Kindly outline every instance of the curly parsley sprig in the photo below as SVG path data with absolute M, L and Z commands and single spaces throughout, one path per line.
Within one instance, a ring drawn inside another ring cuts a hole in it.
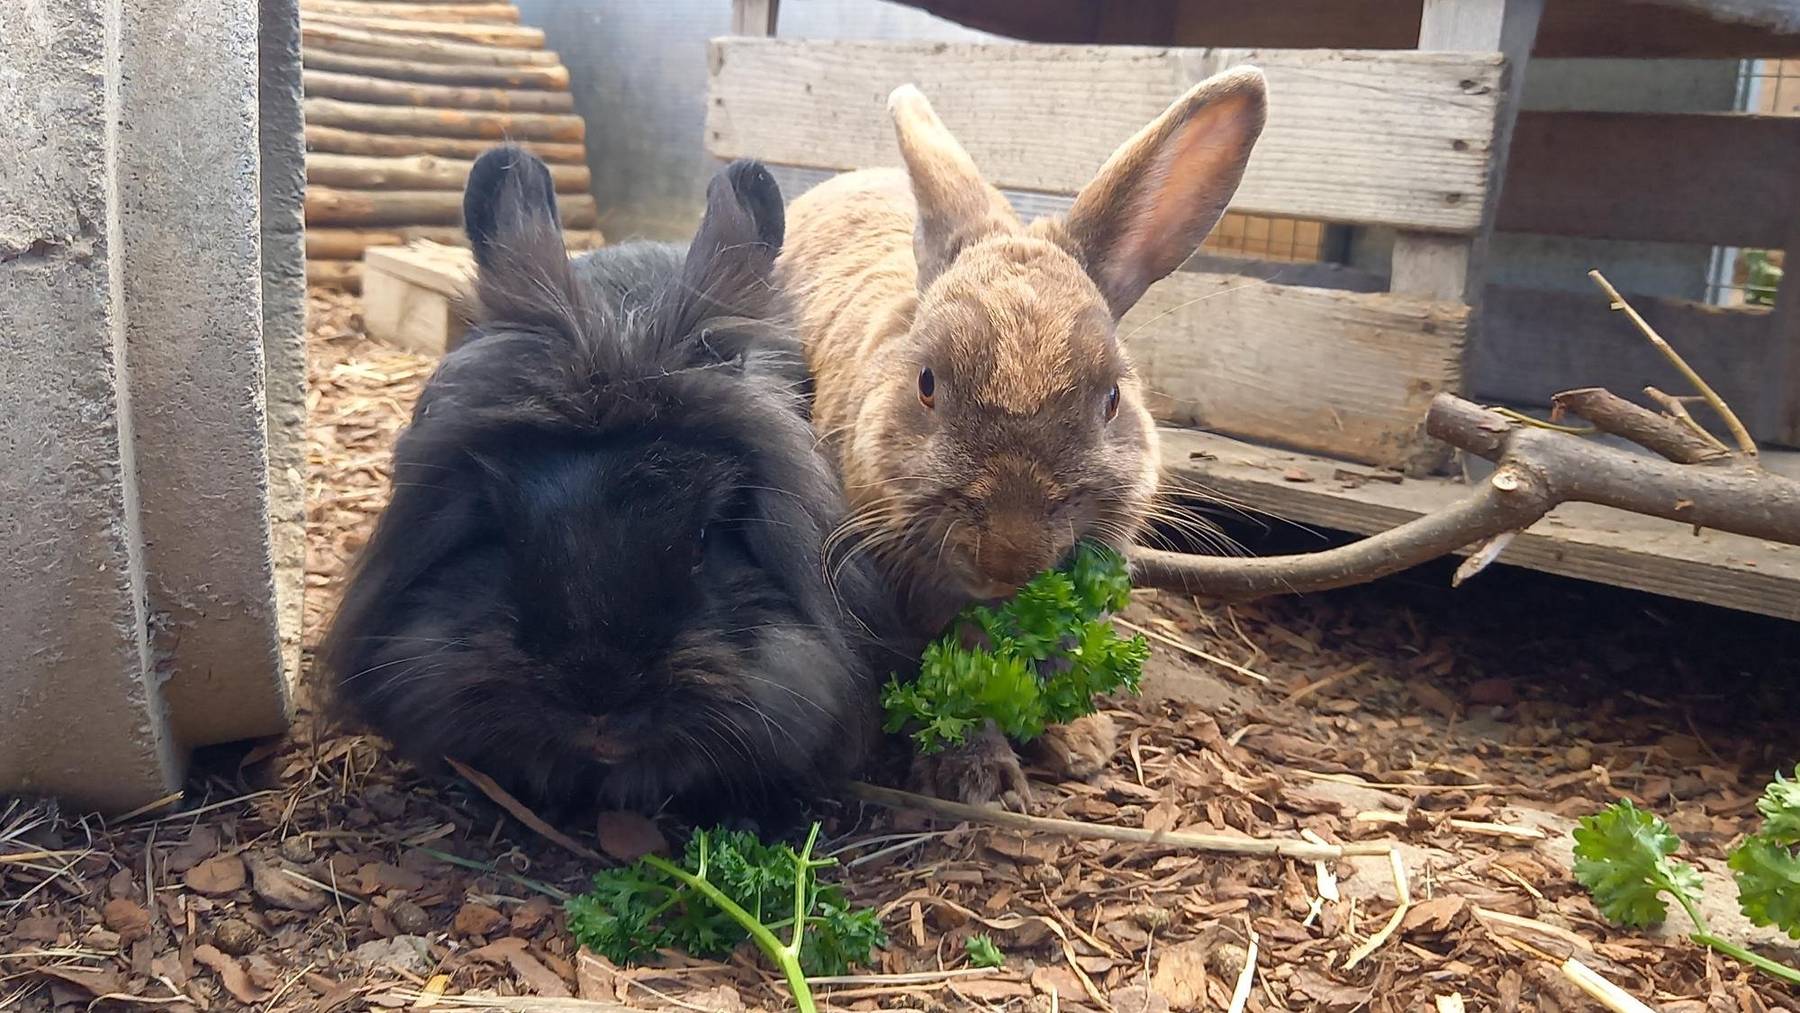
M 651 854 L 630 866 L 598 872 L 589 893 L 567 901 L 568 927 L 578 942 L 620 964 L 635 962 L 661 948 L 677 948 L 696 956 L 722 959 L 748 938 L 782 971 L 802 1013 L 813 1013 L 816 1007 L 805 978 L 807 974 L 840 974 L 871 961 L 874 950 L 886 944 L 886 934 L 873 910 L 852 908 L 838 887 L 818 883 L 816 872 L 836 861 L 811 857 L 821 827 L 815 823 L 800 853 L 786 845 L 769 845 L 742 831 L 697 830 L 689 840 L 681 865 Z M 784 943 L 776 934 L 785 928 L 790 938 Z
M 1022 742 L 1038 737 L 1047 727 L 1093 713 L 1095 698 L 1123 687 L 1134 694 L 1150 647 L 1142 637 L 1122 639 L 1106 616 L 1127 606 L 1131 588 L 1128 565 L 1122 556 L 1101 544 L 1083 542 L 1065 566 L 1039 575 L 1001 607 L 975 606 L 965 611 L 946 634 L 925 648 L 918 678 L 908 683 L 893 678 L 882 693 L 889 733 L 909 729 L 921 753 L 933 753 L 962 742 L 985 721 L 992 721 L 1006 736 Z M 964 647 L 960 633 L 971 626 L 980 633 L 986 647 Z
M 1712 934 L 1698 906 L 1703 882 L 1696 868 L 1672 858 L 1681 843 L 1668 824 L 1655 815 L 1624 800 L 1581 820 L 1575 831 L 1575 877 L 1590 892 L 1599 911 L 1610 921 L 1638 928 L 1661 924 L 1669 915 L 1664 895 L 1674 898 L 1695 925 L 1689 939 L 1750 964 L 1784 981 L 1800 985 L 1800 971 Z M 1755 925 L 1775 927 L 1800 940 L 1800 858 L 1794 851 L 1800 844 L 1800 780 L 1789 781 L 1778 774 L 1758 804 L 1765 823 L 1759 832 L 1746 838 L 1729 856 L 1744 913 Z

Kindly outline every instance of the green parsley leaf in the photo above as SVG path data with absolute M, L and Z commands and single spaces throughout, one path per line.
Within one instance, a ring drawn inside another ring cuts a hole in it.
M 1126 607 L 1131 590 L 1129 568 L 1123 556 L 1100 544 L 1083 542 L 1063 568 L 1038 575 L 1002 607 L 975 606 L 964 612 L 946 634 L 925 648 L 918 678 L 903 684 L 896 676 L 882 692 L 888 732 L 909 730 L 920 752 L 930 754 L 962 742 L 989 720 L 1009 738 L 1028 742 L 1048 728 L 1094 712 L 1094 698 L 1123 688 L 1135 694 L 1149 647 L 1143 638 L 1122 639 L 1106 615 Z M 984 648 L 965 648 L 961 635 L 968 628 L 980 633 Z
M 1702 883 L 1698 872 L 1689 865 L 1668 858 L 1680 847 L 1680 840 L 1662 819 L 1623 800 L 1581 820 L 1574 832 L 1575 878 L 1590 891 L 1600 912 L 1612 922 L 1639 927 L 1657 925 L 1667 919 L 1667 906 L 1660 895 L 1666 893 L 1691 902 L 1697 900 Z
M 886 944 L 886 935 L 873 910 L 853 909 L 838 886 L 818 883 L 816 870 L 836 863 L 817 859 L 805 861 L 787 844 L 766 844 L 744 831 L 697 830 L 688 841 L 680 867 L 715 887 L 766 927 L 785 934 L 792 929 L 796 876 L 805 876 L 808 903 L 799 960 L 807 974 L 843 974 L 856 965 L 869 965 L 875 950 Z M 722 959 L 751 937 L 749 928 L 712 903 L 703 894 L 646 860 L 596 874 L 591 891 L 566 902 L 570 932 L 582 945 L 620 964 L 637 962 L 660 948 L 675 948 L 699 957 Z
M 1740 907 L 1747 918 L 1757 926 L 1773 926 L 1795 939 L 1800 939 L 1800 860 L 1789 847 L 1765 835 L 1755 835 L 1746 839 L 1728 858 L 1738 887 Z
M 984 934 L 978 934 L 969 937 L 965 942 L 965 949 L 970 964 L 975 967 L 996 968 L 1003 966 L 1005 959 L 1004 955 L 989 936 Z
M 1795 780 L 1787 780 L 1778 771 L 1773 782 L 1768 785 L 1757 806 L 1765 822 L 1758 835 L 1785 846 L 1800 845 L 1800 765 L 1795 768 Z

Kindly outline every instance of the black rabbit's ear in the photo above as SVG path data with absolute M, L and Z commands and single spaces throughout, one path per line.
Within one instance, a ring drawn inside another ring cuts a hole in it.
M 548 253 L 547 247 L 554 246 L 559 256 L 565 256 L 552 175 L 542 161 L 517 146 L 507 145 L 489 150 L 474 163 L 467 180 L 463 203 L 464 225 L 478 264 L 484 271 L 492 269 L 505 258 L 522 252 L 529 259 L 533 254 Z
M 704 292 L 706 279 L 737 274 L 737 268 L 746 270 L 758 280 L 767 281 L 784 238 L 785 222 L 782 194 L 773 176 L 761 162 L 738 159 L 716 175 L 708 186 L 706 211 L 687 257 L 685 275 L 690 284 Z

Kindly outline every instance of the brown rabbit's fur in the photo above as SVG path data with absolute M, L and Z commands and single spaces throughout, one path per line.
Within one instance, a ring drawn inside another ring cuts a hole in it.
M 832 546 L 836 554 L 867 552 L 880 562 L 918 633 L 934 635 L 969 602 L 1005 596 L 1064 556 L 1079 538 L 1095 538 L 1124 550 L 1143 525 L 1157 488 L 1156 430 L 1115 324 L 1148 287 L 1187 259 L 1226 208 L 1264 119 L 1261 73 L 1245 68 L 1200 83 L 1116 152 L 1063 218 L 1022 223 L 912 86 L 896 89 L 889 102 L 906 168 L 857 171 L 827 181 L 793 202 L 776 277 L 792 296 L 815 385 L 814 424 L 839 466 L 854 514 Z

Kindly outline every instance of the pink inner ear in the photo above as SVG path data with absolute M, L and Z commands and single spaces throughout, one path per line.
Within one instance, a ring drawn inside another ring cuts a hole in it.
M 1193 253 L 1222 215 L 1234 193 L 1249 152 L 1250 125 L 1246 120 L 1246 103 L 1240 99 L 1226 97 L 1197 110 L 1159 145 L 1131 200 L 1132 211 L 1107 269 L 1126 290 L 1138 292 L 1169 274 Z

